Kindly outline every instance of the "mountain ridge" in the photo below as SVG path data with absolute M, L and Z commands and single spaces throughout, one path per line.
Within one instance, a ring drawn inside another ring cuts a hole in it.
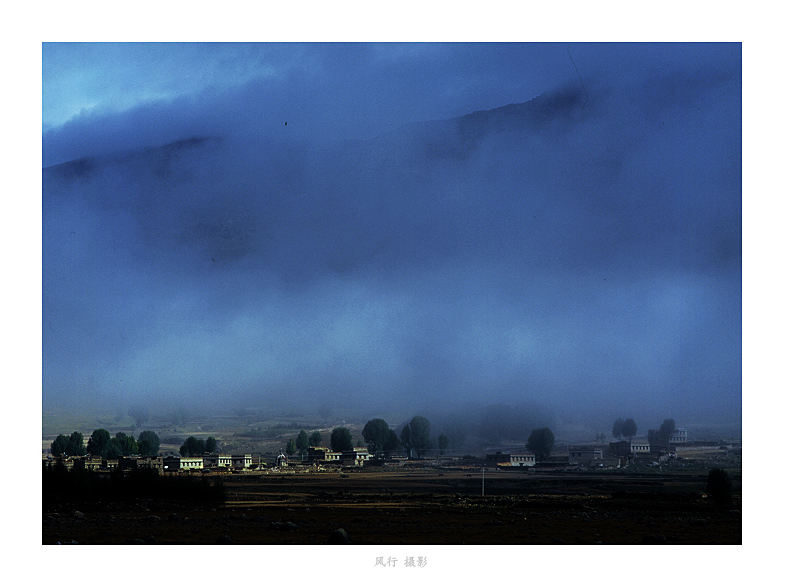
M 526 102 L 512 103 L 491 109 L 479 110 L 456 117 L 407 123 L 395 129 L 367 139 L 346 140 L 341 142 L 361 148 L 388 142 L 385 148 L 389 151 L 390 147 L 412 148 L 411 141 L 424 141 L 417 151 L 410 154 L 416 157 L 464 158 L 474 151 L 483 137 L 498 133 L 519 132 L 526 129 L 539 130 L 555 121 L 567 121 L 578 105 L 582 104 L 582 90 L 574 85 L 541 94 Z M 220 142 L 222 138 L 198 135 L 156 146 L 148 146 L 140 149 L 99 156 L 86 156 L 43 167 L 44 174 L 64 180 L 71 180 L 86 177 L 107 163 L 120 164 L 139 158 L 159 159 L 160 172 L 166 174 L 166 165 L 182 153 Z

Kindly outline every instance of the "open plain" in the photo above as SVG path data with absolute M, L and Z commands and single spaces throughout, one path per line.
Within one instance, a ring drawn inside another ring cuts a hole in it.
M 643 473 L 625 472 L 537 472 L 471 468 L 434 468 L 423 465 L 391 469 L 375 468 L 341 472 L 273 471 L 235 475 L 193 473 L 188 475 L 224 485 L 223 502 L 196 502 L 185 500 L 135 499 L 122 501 L 66 502 L 44 504 L 43 543 L 114 544 L 318 544 L 341 543 L 362 544 L 470 544 L 742 544 L 740 470 L 735 474 L 733 503 L 720 508 L 704 494 L 705 470 Z

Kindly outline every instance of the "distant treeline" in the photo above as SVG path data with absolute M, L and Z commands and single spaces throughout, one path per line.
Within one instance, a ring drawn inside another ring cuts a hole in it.
M 225 491 L 221 480 L 211 480 L 201 476 L 197 478 L 161 475 L 155 470 L 116 471 L 109 473 L 91 471 L 86 469 L 76 468 L 69 470 L 62 464 L 43 464 L 42 487 L 43 502 L 45 506 L 63 503 L 91 503 L 97 501 L 132 501 L 138 499 L 158 499 L 205 502 L 222 502 L 225 497 Z

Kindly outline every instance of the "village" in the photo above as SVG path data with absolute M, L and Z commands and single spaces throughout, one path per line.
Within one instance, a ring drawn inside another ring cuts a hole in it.
M 538 461 L 533 451 L 504 449 L 486 453 L 485 459 L 468 456 L 459 457 L 439 455 L 410 457 L 398 452 L 381 452 L 377 455 L 370 453 L 367 447 L 356 446 L 347 451 L 337 451 L 325 446 L 310 446 L 300 455 L 286 455 L 282 450 L 273 458 L 249 453 L 227 454 L 206 452 L 202 455 L 175 455 L 169 452 L 154 456 L 128 455 L 110 459 L 98 455 L 62 456 L 43 455 L 44 466 L 64 466 L 67 470 L 80 469 L 102 472 L 137 470 L 154 470 L 161 474 L 199 473 L 206 474 L 233 474 L 296 471 L 320 472 L 369 467 L 397 467 L 412 461 L 437 467 L 483 467 L 503 469 L 524 468 L 536 471 L 603 469 L 608 470 L 623 468 L 632 464 L 644 464 L 654 468 L 670 460 L 679 458 L 679 449 L 688 447 L 687 428 L 677 428 L 668 440 L 634 438 L 601 444 L 566 446 L 563 450 Z M 723 446 L 726 452 L 734 449 Z
M 549 455 L 542 457 L 522 445 L 490 447 L 478 455 L 432 448 L 420 451 L 353 445 L 337 452 L 331 443 L 261 452 L 188 451 L 189 446 L 201 448 L 201 443 L 185 441 L 178 456 L 177 445 L 166 443 L 152 455 L 130 454 L 110 458 L 99 455 L 57 455 L 44 451 L 43 543 L 238 544 L 449 544 L 738 543 L 741 539 L 741 443 L 689 439 L 686 428 L 676 428 L 668 439 L 634 437 L 574 444 L 557 440 Z M 726 500 L 718 504 L 707 483 L 707 474 L 721 469 L 731 484 Z M 276 438 L 286 445 L 288 434 Z

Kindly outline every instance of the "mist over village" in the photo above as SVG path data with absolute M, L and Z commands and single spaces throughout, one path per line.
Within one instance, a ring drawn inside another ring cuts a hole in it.
M 42 364 L 43 544 L 433 545 L 741 544 L 741 44 L 723 43 L 43 43 Z M 422 553 L 397 565 L 425 566 Z

